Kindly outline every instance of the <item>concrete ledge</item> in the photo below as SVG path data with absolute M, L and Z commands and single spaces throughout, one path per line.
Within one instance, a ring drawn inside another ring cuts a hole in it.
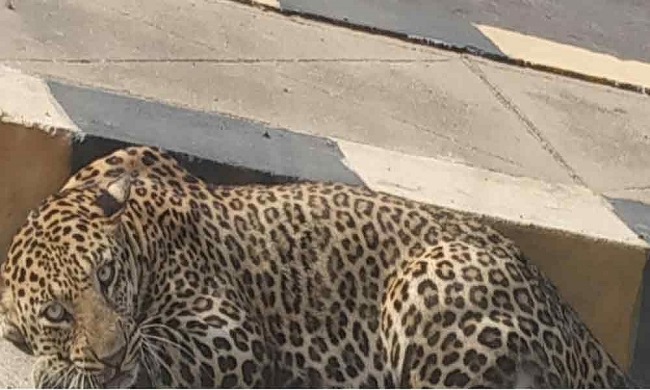
M 53 133 L 59 131 L 76 136 L 81 136 L 79 129 L 51 95 L 48 85 L 42 80 L 5 66 L 0 65 L 0 120 L 4 123 L 11 123 L 30 128 L 37 128 L 46 132 Z
M 15 122 L 31 123 L 32 128 L 11 124 L 0 128 L 0 145 L 12 145 L 0 153 L 0 200 L 18 198 L 10 216 L 0 221 L 0 250 L 26 212 L 48 193 L 54 192 L 67 176 L 85 164 L 115 149 L 134 143 L 160 146 L 181 156 L 181 162 L 197 175 L 218 183 L 269 182 L 297 180 L 333 180 L 356 184 L 365 184 L 372 188 L 478 215 L 515 240 L 532 260 L 546 272 L 608 350 L 624 366 L 629 366 L 635 341 L 636 317 L 641 280 L 649 247 L 614 214 L 606 201 L 582 187 L 551 184 L 526 178 L 510 176 L 438 159 L 415 157 L 360 144 L 300 134 L 229 116 L 192 111 L 97 90 L 50 82 L 39 94 L 14 93 L 24 99 L 21 104 L 0 98 L 0 111 L 13 106 L 11 118 L 23 118 Z M 21 107 L 28 107 L 32 100 L 49 101 L 73 124 L 39 124 L 49 116 L 22 116 Z M 54 137 L 41 129 L 57 128 Z
M 71 155 L 70 142 L 72 138 L 79 137 L 81 133 L 52 96 L 46 83 L 40 79 L 0 65 L 0 250 L 3 256 L 13 234 L 23 222 L 29 210 L 37 205 L 42 199 L 56 190 L 65 180 L 69 173 L 69 163 Z

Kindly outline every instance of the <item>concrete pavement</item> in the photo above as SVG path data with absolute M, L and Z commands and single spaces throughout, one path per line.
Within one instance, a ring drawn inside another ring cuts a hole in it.
M 111 1 L 59 2 L 22 0 L 15 3 L 15 10 L 0 8 L 0 63 L 46 78 L 53 98 L 85 134 L 127 142 L 168 143 L 178 151 L 227 164 L 235 164 L 288 177 L 357 181 L 413 198 L 424 197 L 438 203 L 495 218 L 615 242 L 627 247 L 647 248 L 640 238 L 650 225 L 650 159 L 649 98 L 644 95 L 490 61 L 296 17 L 288 17 L 224 0 L 164 0 L 139 4 L 122 0 Z M 605 291 L 609 268 L 588 283 L 615 307 L 619 295 Z M 574 296 L 588 318 L 602 318 L 590 297 Z M 597 331 L 612 340 L 625 323 L 613 327 L 597 322 Z M 25 384 L 23 376 L 3 378 L 0 371 L 0 384 L 9 386 Z M 640 274 L 620 272 L 619 277 L 635 287 Z M 626 346 L 617 346 L 616 354 L 621 357 Z M 634 291 L 623 293 L 627 303 Z M 574 283 L 566 277 L 561 287 Z M 560 252 L 554 262 L 568 255 Z M 516 193 L 517 202 L 506 199 Z
M 138 5 L 122 0 L 108 4 L 101 2 L 19 2 L 14 10 L 0 10 L 0 51 L 3 63 L 20 69 L 79 84 L 102 87 L 189 108 L 225 113 L 308 134 L 337 137 L 415 155 L 440 157 L 509 174 L 565 183 L 589 183 L 597 193 L 621 195 L 650 203 L 650 176 L 645 169 L 650 159 L 644 148 L 650 144 L 650 130 L 644 125 L 650 117 L 645 96 L 529 70 L 509 67 L 488 61 L 297 18 L 289 18 L 223 0 L 183 3 L 173 0 Z
M 289 0 L 237 0 L 246 3 L 252 3 L 290 15 L 294 14 L 399 37 L 407 40 L 425 42 L 432 45 L 473 53 L 519 65 L 536 68 L 646 93 L 650 90 L 650 47 L 644 37 L 650 33 L 650 27 L 646 22 L 650 13 L 650 4 L 633 0 L 582 0 L 563 2 L 549 0 L 527 1 L 494 0 L 487 2 L 468 1 L 376 0 L 355 0 L 338 3 L 324 0 L 301 1 Z

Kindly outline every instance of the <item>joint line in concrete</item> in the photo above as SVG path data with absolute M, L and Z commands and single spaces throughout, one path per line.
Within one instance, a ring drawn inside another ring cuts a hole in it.
M 467 56 L 463 54 L 462 60 L 469 70 L 477 76 L 489 89 L 501 104 L 508 110 L 514 113 L 523 124 L 527 132 L 537 140 L 545 151 L 550 154 L 552 158 L 566 170 L 568 174 L 576 184 L 586 187 L 586 183 L 568 163 L 554 147 L 550 141 L 545 138 L 543 134 L 535 124 L 509 99 L 505 95 L 494 83 L 492 83 L 479 67 Z

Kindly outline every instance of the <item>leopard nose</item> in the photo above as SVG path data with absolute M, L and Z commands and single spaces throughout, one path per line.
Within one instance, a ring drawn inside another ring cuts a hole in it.
M 116 351 L 110 355 L 106 357 L 101 359 L 102 363 L 110 367 L 118 369 L 118 372 L 122 364 L 126 355 L 126 350 L 127 350 L 126 346 L 121 348 Z

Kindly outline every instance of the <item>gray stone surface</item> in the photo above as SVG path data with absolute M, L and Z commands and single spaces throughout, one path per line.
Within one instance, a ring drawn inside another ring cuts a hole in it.
M 9 342 L 0 339 L 0 387 L 7 388 L 31 388 L 31 369 L 34 359 L 24 353 L 16 348 Z
M 641 238 L 650 243 L 650 205 L 642 202 L 634 201 L 627 199 L 608 198 L 609 203 L 612 205 L 614 210 L 621 220 L 622 220 Z
M 451 53 L 308 21 L 293 19 L 226 1 L 188 3 L 170 0 L 137 6 L 123 0 L 109 3 L 95 1 L 36 5 L 26 2 L 10 17 L 20 21 L 19 33 L 8 34 L 12 43 L 4 53 L 9 58 L 24 58 L 8 63 L 26 70 L 83 84 L 98 86 L 201 110 L 214 111 L 252 119 L 277 127 L 319 136 L 332 136 L 423 156 L 441 156 L 473 165 L 511 174 L 567 183 L 571 178 L 524 129 L 517 116 L 495 99 L 488 87 L 465 66 L 462 58 Z M 34 41 L 44 47 L 27 56 L 17 48 L 20 42 Z
M 534 71 L 527 71 L 479 60 L 477 63 L 489 82 L 499 91 L 510 105 L 530 121 L 542 138 L 552 146 L 583 181 L 596 192 L 621 191 L 650 187 L 650 126 L 650 99 L 646 96 Z
M 650 2 L 634 0 L 575 0 L 569 1 L 547 0 L 524 1 L 508 0 L 477 1 L 473 0 L 448 0 L 442 1 L 420 0 L 357 0 L 339 1 L 317 0 L 306 1 L 296 0 L 278 0 L 284 9 L 306 12 L 363 25 L 405 33 L 412 33 L 462 47 L 475 47 L 491 53 L 500 54 L 499 50 L 472 25 L 485 24 L 547 39 L 623 58 L 650 62 L 650 44 L 646 38 L 650 33 Z
M 211 64 L 123 64 L 110 66 L 92 65 L 67 65 L 30 63 L 23 67 L 48 75 L 81 81 L 85 84 L 98 85 L 197 109 L 221 112 L 266 123 L 273 127 L 287 128 L 301 133 L 345 139 L 421 156 L 442 156 L 449 159 L 518 176 L 526 176 L 569 184 L 571 179 L 525 130 L 519 118 L 495 100 L 488 88 L 465 67 L 459 58 L 442 62 L 402 64 L 377 63 L 369 64 L 330 63 L 291 64 L 249 64 L 235 67 Z
M 361 180 L 341 162 L 342 156 L 336 145 L 328 140 L 309 135 L 291 134 L 284 130 L 268 127 L 258 123 L 228 116 L 181 109 L 166 105 L 91 89 L 76 87 L 50 81 L 50 88 L 54 97 L 77 125 L 88 135 L 140 144 L 149 144 L 199 157 L 207 160 L 290 177 L 308 178 L 314 180 L 332 180 L 361 185 Z
M 281 9 L 321 16 L 350 23 L 394 32 L 411 36 L 421 37 L 461 47 L 470 47 L 496 54 L 502 54 L 497 47 L 458 12 L 458 8 L 451 9 L 445 2 L 422 0 L 409 1 L 365 0 L 340 1 L 318 0 L 304 1 L 298 0 L 280 0 Z
M 169 0 L 134 2 L 125 0 L 76 2 L 68 1 L 26 0 L 16 2 L 15 12 L 0 6 L 0 59 L 75 61 L 107 63 L 129 61 L 173 61 L 212 60 L 235 64 L 247 61 L 260 62 L 327 60 L 360 60 L 381 59 L 404 60 L 446 58 L 445 52 L 434 52 L 385 37 L 374 36 L 319 24 L 288 20 L 283 16 L 264 12 L 226 0 Z

